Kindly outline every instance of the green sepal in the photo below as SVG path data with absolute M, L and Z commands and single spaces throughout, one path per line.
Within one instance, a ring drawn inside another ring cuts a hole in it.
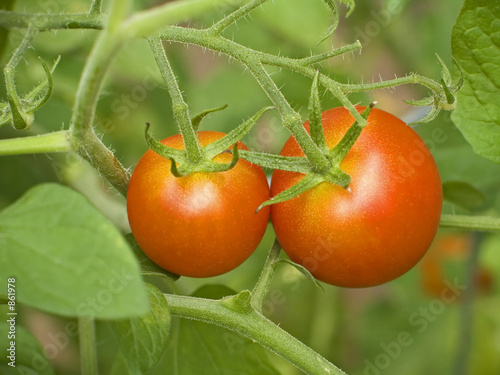
M 23 98 L 22 101 L 32 105 L 25 110 L 28 112 L 33 112 L 37 110 L 41 107 L 47 102 L 51 95 L 53 87 L 53 79 L 52 75 L 61 58 L 59 55 L 52 67 L 50 69 L 44 61 L 39 57 L 41 63 L 46 75 L 46 79 L 42 82 Z M 36 100 L 35 99 L 39 94 L 46 86 L 45 94 Z
M 328 150 L 323 130 L 321 102 L 319 97 L 318 86 L 319 69 L 318 69 L 313 80 L 311 91 L 309 99 L 308 110 L 310 129 L 310 134 L 313 141 L 320 149 L 324 151 L 328 151 Z
M 171 167 L 170 170 L 173 176 L 178 178 L 181 177 L 185 176 L 187 174 L 184 174 L 180 173 L 177 167 L 177 164 L 174 158 L 172 156 L 170 159 L 171 163 Z
M 328 173 L 323 176 L 325 181 L 338 185 L 345 189 L 350 185 L 351 179 L 350 175 L 340 169 L 340 167 L 336 166 L 335 165 Z
M 297 172 L 306 174 L 312 171 L 312 167 L 306 157 L 290 157 L 266 153 L 252 152 L 244 150 L 239 150 L 239 154 L 241 158 L 253 164 L 255 164 L 265 168 L 277 169 L 287 171 Z
M 436 52 L 436 57 L 441 68 L 441 76 L 447 86 L 451 84 L 451 75 L 448 68 L 444 62 Z
M 350 127 L 346 133 L 337 145 L 332 148 L 329 152 L 330 157 L 333 165 L 339 165 L 345 157 L 356 141 L 361 133 L 364 126 L 357 121 L 355 121 Z M 369 106 L 367 106 L 361 115 L 363 119 L 367 120 L 372 108 L 376 105 L 376 102 L 372 102 Z
M 203 148 L 203 152 L 208 159 L 211 159 L 215 156 L 228 149 L 232 145 L 238 142 L 244 135 L 248 133 L 262 115 L 264 113 L 269 110 L 275 107 L 267 107 L 262 109 L 253 116 L 228 133 L 228 134 Z
M 446 98 L 447 103 L 451 105 L 452 104 L 454 104 L 456 99 L 450 90 L 450 89 L 447 85 L 444 79 L 442 77 L 441 81 L 441 85 Z
M 145 138 L 146 142 L 150 149 L 151 149 L 159 155 L 165 158 L 170 159 L 174 158 L 184 160 L 185 158 L 185 150 L 178 150 L 168 146 L 164 145 L 160 142 L 153 138 L 149 131 L 150 127 L 150 123 L 146 123 L 145 130 Z
M 270 205 L 283 202 L 291 199 L 296 197 L 310 189 L 318 185 L 324 181 L 323 177 L 317 174 L 311 173 L 303 178 L 296 184 L 285 190 L 268 200 L 263 203 L 257 208 L 257 212 L 264 207 Z
M 303 275 L 308 279 L 313 282 L 316 286 L 320 288 L 324 291 L 324 288 L 312 274 L 303 266 L 294 262 L 289 259 L 285 258 L 281 258 L 278 262 L 279 263 L 289 264 L 295 268 Z
M 197 131 L 202 120 L 209 114 L 214 112 L 221 111 L 228 107 L 228 104 L 226 104 L 220 107 L 206 110 L 193 117 L 191 120 L 191 123 L 195 131 Z
M 207 165 L 207 167 L 203 169 L 208 172 L 222 172 L 227 171 L 233 168 L 237 163 L 239 159 L 239 154 L 238 145 L 236 142 L 233 146 L 232 153 L 233 156 L 231 162 L 226 164 L 213 162 L 213 161 L 207 163 L 203 166 Z

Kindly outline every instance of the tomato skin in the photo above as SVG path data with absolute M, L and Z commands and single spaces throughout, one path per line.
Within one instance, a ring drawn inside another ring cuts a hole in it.
M 276 235 L 284 250 L 293 261 L 306 267 L 316 278 L 329 284 L 346 287 L 367 287 L 381 284 L 397 278 L 412 268 L 423 256 L 429 247 L 436 233 L 440 219 L 442 204 L 442 187 L 438 170 L 430 151 L 416 132 L 395 116 L 375 108 L 370 113 L 367 126 L 340 165 L 341 169 L 351 176 L 351 182 L 347 190 L 333 184 L 325 182 L 288 201 L 272 205 L 271 218 Z M 329 149 L 336 145 L 355 120 L 344 106 L 324 111 L 322 117 L 325 136 Z M 271 183 L 271 197 L 297 183 L 304 175 L 300 173 L 274 170 Z M 282 148 L 281 156 L 304 156 L 302 151 L 292 136 Z M 365 107 L 357 107 L 358 112 L 362 113 Z M 309 129 L 307 121 L 304 126 Z
M 261 241 L 269 220 L 269 209 L 263 209 L 255 213 L 258 206 L 269 198 L 269 188 L 266 176 L 262 168 L 240 159 L 234 168 L 228 171 L 216 173 L 197 172 L 181 177 L 174 177 L 170 171 L 171 161 L 160 156 L 149 149 L 142 157 L 134 170 L 129 184 L 127 196 L 127 211 L 132 232 L 141 249 L 156 263 L 163 268 L 176 274 L 192 277 L 210 277 L 225 273 L 235 268 L 249 257 Z M 197 134 L 202 146 L 209 144 L 224 136 L 224 132 L 202 131 Z M 184 149 L 182 136 L 176 135 L 165 139 L 161 143 L 179 149 Z M 224 153 L 216 156 L 213 160 L 222 163 L 230 163 L 233 156 L 229 153 Z M 247 149 L 242 143 L 238 142 L 238 149 Z

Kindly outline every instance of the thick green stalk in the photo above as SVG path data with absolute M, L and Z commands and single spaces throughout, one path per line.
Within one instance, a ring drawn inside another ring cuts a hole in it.
M 198 164 L 203 160 L 203 156 L 196 132 L 192 124 L 187 103 L 184 100 L 173 71 L 166 55 L 160 38 L 155 37 L 150 40 L 150 46 L 162 76 L 171 98 L 173 111 L 175 119 L 183 138 L 187 155 L 187 159 L 193 164 Z
M 65 152 L 73 150 L 69 139 L 70 136 L 69 131 L 59 131 L 45 134 L 26 137 L 4 139 L 0 140 L 0 155 L 10 155 L 18 154 L 39 153 Z
M 473 231 L 500 232 L 500 218 L 481 216 L 450 215 L 445 215 L 441 216 L 440 226 L 444 228 L 463 229 Z
M 214 9 L 219 6 L 228 5 L 235 6 L 246 3 L 250 0 L 185 0 L 181 1 L 168 2 L 163 5 L 134 14 L 130 19 L 123 24 L 122 32 L 127 38 L 146 37 L 151 35 L 168 26 L 188 19 L 192 19 Z
M 104 145 L 94 132 L 93 124 L 97 102 L 105 74 L 112 60 L 121 44 L 121 40 L 114 34 L 102 31 L 95 42 L 81 76 L 73 109 L 73 114 L 70 123 L 71 140 L 74 150 L 95 168 L 120 192 L 125 195 L 130 175 L 116 158 L 112 152 Z
M 26 29 L 30 24 L 34 25 L 39 32 L 52 30 L 67 29 L 101 29 L 103 26 L 102 22 L 103 20 L 101 15 L 97 13 L 87 14 L 89 13 L 67 14 L 27 14 L 0 10 L 0 25 L 7 29 Z
M 276 238 L 267 258 L 266 263 L 264 267 L 260 277 L 251 294 L 252 294 L 250 303 L 255 311 L 262 313 L 262 305 L 265 297 L 268 291 L 273 278 L 275 273 L 275 270 L 280 258 L 279 257 L 281 250 L 281 246 Z
M 309 375 L 345 375 L 345 373 L 317 353 L 259 313 L 247 306 L 241 306 L 237 300 L 239 295 L 220 300 L 211 300 L 200 298 L 172 295 L 165 295 L 171 314 L 179 317 L 197 320 L 223 327 L 238 333 L 256 342 L 285 359 Z

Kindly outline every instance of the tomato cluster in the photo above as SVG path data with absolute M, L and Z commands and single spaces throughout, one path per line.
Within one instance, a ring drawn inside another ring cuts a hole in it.
M 255 211 L 263 202 L 292 186 L 303 178 L 304 174 L 279 170 L 273 172 L 270 190 L 262 168 L 240 159 L 234 168 L 224 172 L 210 173 L 198 172 L 182 177 L 174 177 L 170 170 L 171 162 L 150 150 L 142 157 L 135 169 L 130 182 L 127 200 L 129 220 L 135 238 L 146 254 L 161 267 L 180 275 L 195 277 L 207 277 L 222 274 L 237 267 L 255 250 L 263 235 L 270 216 L 278 240 L 291 260 L 304 266 L 318 279 L 330 284 L 347 287 L 366 287 L 380 284 L 401 276 L 415 265 L 429 248 L 439 225 L 442 201 L 441 181 L 435 161 L 425 144 L 415 132 L 402 121 L 382 110 L 372 109 L 365 128 L 340 165 L 341 169 L 352 177 L 347 189 L 325 181 L 295 198 Z M 322 118 L 325 139 L 329 148 L 334 147 L 354 122 L 353 116 L 343 107 L 323 111 Z M 285 144 L 281 152 L 282 156 L 305 156 L 292 136 Z M 216 132 L 198 132 L 200 145 L 209 144 L 225 134 Z M 162 140 L 163 144 L 179 149 L 184 147 L 182 137 L 178 135 Z M 230 162 L 231 154 L 223 152 L 213 160 L 220 162 Z M 357 107 L 360 114 L 365 108 Z M 246 148 L 240 142 L 238 148 Z

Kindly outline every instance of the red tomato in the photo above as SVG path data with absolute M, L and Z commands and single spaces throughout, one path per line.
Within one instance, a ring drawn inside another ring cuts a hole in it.
M 377 285 L 397 278 L 412 268 L 423 256 L 433 240 L 439 224 L 442 204 L 442 190 L 440 177 L 434 159 L 422 139 L 406 124 L 391 114 L 373 108 L 367 120 L 367 125 L 354 145 L 340 165 L 341 169 L 351 176 L 351 182 L 348 189 L 325 182 L 290 200 L 271 206 L 271 218 L 277 237 L 284 250 L 293 261 L 304 266 L 318 279 L 330 284 L 347 287 L 365 287 Z M 336 145 L 355 120 L 346 108 L 340 107 L 325 111 L 322 115 L 325 136 L 329 149 Z M 304 175 L 299 173 L 275 170 L 271 181 L 271 195 L 274 196 L 298 182 Z M 290 138 L 283 147 L 280 155 L 291 156 L 304 156 L 295 139 Z M 360 114 L 365 107 L 356 107 Z
M 153 150 L 148 150 L 139 161 L 130 180 L 127 197 L 127 211 L 132 232 L 141 249 L 156 263 L 163 268 L 176 274 L 193 277 L 209 277 L 225 273 L 235 268 L 247 259 L 257 247 L 262 238 L 269 220 L 269 209 L 263 209 L 255 213 L 258 206 L 269 198 L 269 186 L 262 168 L 240 159 L 234 168 L 225 172 L 213 173 L 196 172 L 182 177 L 174 177 L 170 171 L 171 161 L 158 155 Z M 224 136 L 224 133 L 209 131 L 198 132 L 200 144 L 204 146 Z M 176 135 L 160 141 L 166 145 L 178 149 L 184 149 L 182 136 Z M 224 153 L 216 156 L 213 160 L 222 163 L 229 163 L 233 157 L 230 153 Z M 247 149 L 240 141 L 237 148 Z

